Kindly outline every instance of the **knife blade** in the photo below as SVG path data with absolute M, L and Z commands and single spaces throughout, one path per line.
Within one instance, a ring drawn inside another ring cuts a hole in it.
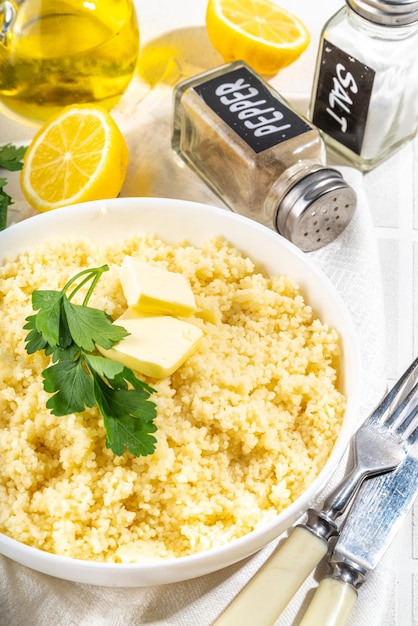
M 418 494 L 418 445 L 415 445 L 400 465 L 394 471 L 365 481 L 345 521 L 330 558 L 332 574 L 321 581 L 299 626 L 344 626 L 356 601 L 359 587 L 364 583 L 369 573 L 374 570 L 394 539 L 410 510 Z

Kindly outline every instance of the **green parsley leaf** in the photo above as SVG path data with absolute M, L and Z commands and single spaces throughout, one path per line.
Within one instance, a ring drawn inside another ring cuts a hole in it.
M 27 149 L 25 146 L 17 147 L 12 144 L 7 144 L 0 147 L 0 167 L 6 169 L 10 171 L 17 171 L 22 169 L 23 165 L 22 160 Z
M 11 171 L 17 171 L 23 168 L 23 157 L 27 147 L 17 147 L 11 144 L 0 146 L 0 168 L 1 168 Z M 7 183 L 7 178 L 0 178 L 0 230 L 4 230 L 7 225 L 7 216 L 8 208 L 13 202 L 12 198 L 3 190 Z
M 70 335 L 75 343 L 88 352 L 94 351 L 96 343 L 106 349 L 110 349 L 114 343 L 118 342 L 129 334 L 125 329 L 120 326 L 112 324 L 112 320 L 104 311 L 89 307 L 72 304 L 65 296 L 63 300 L 63 305 Z
M 88 301 L 102 273 L 109 269 L 106 265 L 99 268 L 83 270 L 70 280 L 61 291 L 35 290 L 32 295 L 32 306 L 36 313 L 27 317 L 24 328 L 29 331 L 25 339 L 27 353 L 32 354 L 40 350 L 52 358 L 52 364 L 42 371 L 44 390 L 52 394 L 46 405 L 54 415 L 61 416 L 80 412 L 96 404 L 104 419 L 107 446 L 117 455 L 122 455 L 126 449 L 136 456 L 150 454 L 155 450 L 156 439 L 150 434 L 155 432 L 156 406 L 149 399 L 154 389 L 136 376 L 134 372 L 120 363 L 108 359 L 97 353 L 96 344 L 108 349 L 129 334 L 123 327 L 113 324 L 111 318 L 103 311 L 88 306 Z M 82 305 L 72 303 L 71 298 L 90 283 Z
M 32 354 L 36 352 L 41 350 L 45 350 L 48 345 L 48 343 L 44 338 L 42 334 L 38 331 L 36 323 L 37 315 L 31 315 L 26 318 L 26 323 L 23 328 L 30 331 L 26 337 L 26 350 L 28 354 Z
M 94 376 L 94 392 L 96 401 L 104 418 L 107 437 L 106 446 L 116 454 L 121 455 L 126 447 L 135 456 L 151 454 L 155 450 L 156 438 L 151 434 L 157 429 L 153 421 L 156 415 L 155 406 L 148 406 L 146 411 L 141 411 L 140 407 L 143 401 L 143 394 L 141 390 L 114 389 L 104 384 L 100 376 Z
M 145 456 L 151 454 L 155 451 L 156 438 L 148 433 L 156 431 L 156 426 L 151 423 L 148 429 L 142 420 L 127 415 L 123 415 L 116 420 L 112 415 L 108 414 L 104 413 L 104 422 L 107 434 L 106 447 L 111 449 L 117 455 L 122 455 L 125 448 L 135 456 Z
M 48 345 L 44 353 L 48 356 L 51 356 L 53 364 L 60 361 L 73 360 L 78 356 L 80 352 L 80 348 L 74 343 L 72 343 L 65 348 L 61 348 L 60 346 L 52 347 Z
M 8 208 L 12 202 L 12 198 L 5 192 L 3 188 L 7 183 L 7 178 L 0 178 L 0 230 L 5 230 L 7 223 L 7 214 Z
M 83 367 L 83 358 L 75 360 L 65 360 L 57 362 L 56 364 L 46 368 L 43 372 L 44 384 L 45 392 L 56 394 L 47 400 L 46 405 L 54 415 L 63 416 L 73 413 L 81 412 L 87 407 L 92 407 L 95 402 L 92 379 Z
M 122 374 L 125 367 L 122 363 L 107 358 L 101 355 L 90 354 L 85 356 L 86 362 L 89 367 L 96 372 L 99 376 L 108 380 L 112 380 L 118 376 Z
M 56 346 L 60 345 L 60 328 L 62 324 L 61 315 L 61 308 L 64 295 L 60 291 L 44 290 L 38 290 L 33 292 L 32 297 L 32 308 L 39 311 L 35 317 L 35 328 L 49 346 Z
M 131 384 L 136 390 L 140 389 L 144 390 L 147 394 L 151 394 L 155 391 L 152 387 L 140 379 L 137 378 L 132 370 L 128 368 L 124 367 L 123 371 L 122 371 L 120 377 L 118 374 L 113 380 L 114 386 L 120 389 L 127 387 L 127 383 Z
M 143 394 L 138 393 L 137 397 L 145 398 L 155 391 L 154 389 L 142 380 L 136 377 L 133 371 L 122 364 L 102 356 L 94 355 L 85 355 L 86 364 L 102 378 L 106 378 L 111 383 L 113 388 L 117 390 L 129 389 L 129 384 L 135 389 Z M 154 405 L 150 404 L 147 408 L 152 407 L 152 414 L 155 418 Z

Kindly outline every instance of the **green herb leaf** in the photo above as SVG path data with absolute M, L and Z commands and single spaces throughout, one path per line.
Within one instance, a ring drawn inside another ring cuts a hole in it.
M 7 179 L 3 178 L 0 178 L 0 230 L 5 230 L 7 223 L 7 216 L 8 208 L 12 202 L 12 198 L 5 192 L 3 188 L 7 183 Z
M 83 361 L 80 357 L 78 360 L 66 360 L 60 361 L 44 370 L 43 373 L 45 392 L 56 394 L 47 400 L 46 405 L 54 415 L 62 416 L 83 411 L 87 407 L 92 407 L 95 402 L 93 391 L 93 383 L 92 379 L 84 369 L 83 365 Z
M 148 399 L 155 390 L 122 364 L 108 359 L 96 353 L 96 344 L 108 349 L 129 334 L 123 327 L 112 323 L 111 319 L 104 311 L 86 306 L 99 277 L 109 268 L 103 266 L 82 271 L 70 280 L 61 291 L 37 290 L 32 293 L 32 306 L 37 313 L 26 318 L 25 329 L 29 331 L 25 339 L 27 352 L 31 354 L 40 350 L 52 358 L 52 364 L 42 372 L 45 392 L 53 394 L 45 404 L 54 415 L 61 416 L 80 412 L 96 403 L 104 419 L 107 446 L 120 456 L 126 449 L 136 456 L 150 454 L 155 450 L 156 439 L 150 434 L 156 431 L 154 420 L 156 416 L 156 405 Z M 91 282 L 82 305 L 74 304 L 70 301 L 79 290 Z M 66 292 L 71 289 L 71 293 L 67 297 Z
M 127 331 L 120 326 L 112 324 L 111 318 L 103 311 L 95 308 L 72 304 L 65 296 L 63 302 L 64 309 L 69 330 L 74 342 L 88 352 L 92 352 L 97 344 L 106 349 L 111 348 L 113 344 L 129 334 Z
M 153 453 L 155 449 L 156 439 L 151 433 L 155 432 L 157 429 L 153 421 L 156 415 L 155 407 L 148 403 L 148 411 L 144 412 L 141 408 L 143 401 L 143 395 L 142 390 L 113 389 L 105 384 L 100 377 L 94 376 L 94 391 L 95 399 L 103 416 L 106 430 L 106 444 L 116 455 L 121 455 L 126 447 L 134 456 L 147 455 Z
M 90 369 L 95 371 L 101 378 L 105 378 L 108 380 L 112 380 L 122 374 L 125 367 L 122 363 L 112 360 L 100 355 L 90 354 L 85 356 L 86 361 Z
M 64 295 L 60 291 L 44 290 L 38 290 L 33 292 L 32 297 L 32 308 L 39 311 L 35 317 L 36 329 L 49 346 L 56 346 L 60 345 L 60 330 L 64 320 L 61 317 L 61 308 Z
M 25 146 L 17 147 L 12 144 L 7 144 L 0 147 L 0 167 L 6 169 L 10 171 L 17 171 L 22 169 L 23 165 L 22 160 L 27 149 Z
M 148 394 L 155 392 L 155 390 L 149 385 L 140 379 L 137 378 L 132 370 L 128 368 L 124 367 L 123 371 L 122 371 L 120 376 L 116 376 L 112 381 L 115 387 L 122 389 L 127 382 L 131 384 L 137 390 L 141 389 Z
M 47 349 L 48 342 L 44 339 L 43 335 L 39 332 L 36 325 L 37 315 L 31 315 L 26 318 L 26 323 L 23 328 L 30 331 L 26 337 L 26 350 L 28 354 L 32 354 L 38 351 Z
M 27 148 L 25 147 L 17 147 L 11 144 L 0 146 L 0 167 L 10 171 L 16 171 L 22 169 L 23 165 L 22 159 Z M 7 183 L 7 178 L 0 178 L 0 230 L 4 230 L 7 225 L 7 216 L 8 208 L 13 202 L 12 198 L 4 191 L 4 188 Z
M 72 361 L 80 355 L 80 348 L 73 342 L 65 348 L 61 348 L 60 346 L 53 347 L 49 346 L 45 349 L 45 354 L 52 357 L 52 362 L 65 361 L 67 360 Z
M 111 415 L 106 414 L 103 409 L 105 429 L 107 434 L 106 443 L 106 447 L 111 449 L 117 455 L 122 455 L 125 449 L 135 456 L 144 456 L 154 453 L 157 439 L 149 433 L 158 430 L 154 424 L 149 424 L 149 428 L 146 428 L 147 425 L 141 420 L 127 415 L 124 415 L 116 419 Z
M 86 355 L 85 358 L 89 368 L 93 370 L 102 378 L 106 378 L 114 389 L 128 389 L 130 384 L 135 390 L 143 392 L 142 398 L 145 398 L 155 391 L 152 387 L 137 377 L 133 371 L 122 364 L 102 356 L 94 355 Z M 153 414 L 155 416 L 154 407 Z M 154 405 L 149 405 L 153 407 Z

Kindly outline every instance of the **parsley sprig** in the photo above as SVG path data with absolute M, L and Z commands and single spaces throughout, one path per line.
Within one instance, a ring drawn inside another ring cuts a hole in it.
M 17 147 L 11 144 L 8 144 L 0 147 L 0 167 L 9 171 L 17 171 L 23 168 L 23 157 L 27 147 Z M 0 230 L 5 229 L 7 224 L 7 216 L 8 208 L 13 202 L 12 198 L 3 190 L 7 183 L 7 178 L 0 177 Z
M 46 405 L 54 415 L 61 416 L 80 412 L 96 403 L 103 417 L 106 434 L 106 447 L 111 449 L 116 455 L 122 455 L 126 449 L 137 457 L 154 453 L 156 438 L 151 434 L 157 430 L 153 420 L 156 416 L 156 405 L 148 399 L 155 390 L 142 380 L 138 379 L 133 371 L 122 364 L 98 354 L 96 344 L 108 349 L 129 334 L 123 327 L 113 324 L 111 318 L 104 311 L 88 306 L 89 299 L 102 274 L 110 268 L 106 264 L 100 267 L 82 270 L 67 282 L 61 291 L 35 290 L 32 294 L 32 306 L 36 313 L 26 318 L 25 329 L 29 331 L 25 339 L 27 352 L 31 354 L 43 350 L 47 356 L 51 356 L 52 364 L 42 371 L 44 390 L 52 394 Z M 82 304 L 74 304 L 72 300 L 78 291 L 88 285 L 88 289 Z

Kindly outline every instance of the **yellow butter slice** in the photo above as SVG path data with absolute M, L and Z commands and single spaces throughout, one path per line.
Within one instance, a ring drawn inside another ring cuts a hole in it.
M 165 314 L 177 316 L 189 316 L 196 308 L 195 298 L 188 280 L 180 273 L 170 271 L 136 259 L 127 255 L 121 264 L 120 273 L 120 281 L 129 307 L 134 307 L 144 313 Z
M 108 350 L 98 346 L 99 351 L 105 356 L 122 363 L 127 367 L 142 374 L 154 378 L 163 378 L 171 375 L 178 369 L 195 350 L 203 333 L 197 326 L 167 315 L 161 315 L 157 316 L 140 314 L 132 309 L 128 309 L 114 322 L 125 328 L 130 334 Z

